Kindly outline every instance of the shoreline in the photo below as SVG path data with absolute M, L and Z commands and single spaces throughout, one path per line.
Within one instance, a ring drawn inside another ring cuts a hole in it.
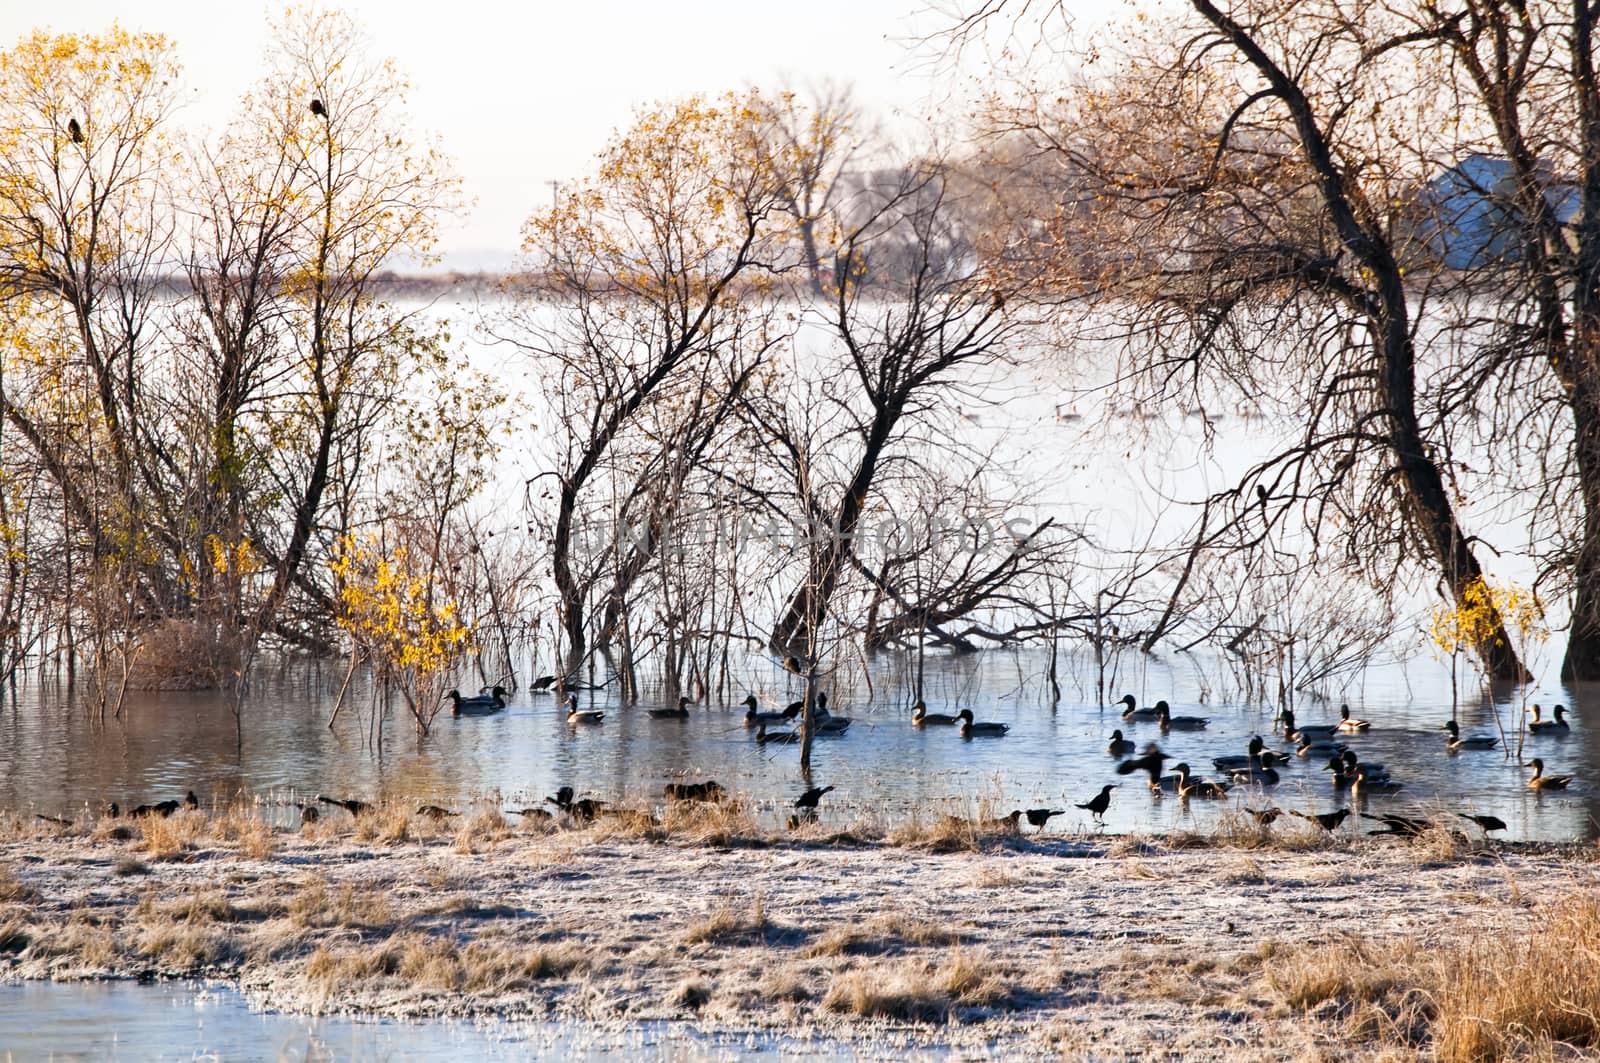
M 844 1042 L 863 1050 L 1130 1058 L 1154 1053 L 1271 1058 L 1358 1054 L 1392 1046 L 1370 1010 L 1395 1011 L 1384 993 L 1346 986 L 1307 993 L 1306 980 L 1337 967 L 1399 969 L 1397 956 L 1520 939 L 1578 901 L 1600 907 L 1600 847 L 1475 845 L 1445 831 L 1413 841 L 1285 832 L 1156 838 L 1009 834 L 942 821 L 928 829 L 770 835 L 727 809 L 669 810 L 665 820 L 605 816 L 588 827 L 541 824 L 517 830 L 495 812 L 437 821 L 390 807 L 356 821 L 341 812 L 299 830 L 274 829 L 249 809 L 67 827 L 11 819 L 0 843 L 0 973 L 8 979 L 197 978 L 227 982 L 272 1011 L 426 1018 L 569 1020 L 610 1028 L 657 1022 Z M 1352 1041 L 1352 1022 L 1377 1031 Z

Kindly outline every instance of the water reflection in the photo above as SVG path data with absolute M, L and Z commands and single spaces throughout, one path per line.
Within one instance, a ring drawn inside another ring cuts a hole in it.
M 507 805 L 535 803 L 564 783 L 601 798 L 657 797 L 668 780 L 710 778 L 772 802 L 771 816 L 805 788 L 794 747 L 756 745 L 735 703 L 750 689 L 770 708 L 798 695 L 796 680 L 775 663 L 757 657 L 721 707 L 694 707 L 688 719 L 654 719 L 594 697 L 609 713 L 600 727 L 571 728 L 554 699 L 519 693 L 505 711 L 488 717 L 438 717 L 432 736 L 418 743 L 403 709 L 384 716 L 381 746 L 363 693 L 330 730 L 325 724 L 343 671 L 299 664 L 264 673 L 244 707 L 240 740 L 227 702 L 208 693 L 130 694 L 123 717 L 98 726 L 89 717 L 86 694 L 36 686 L 22 689 L 0 709 L 0 806 L 60 814 L 114 800 L 127 804 L 176 796 L 192 787 L 203 796 L 244 792 L 276 802 L 290 823 L 293 803 L 320 792 L 458 805 L 490 792 Z M 856 720 L 845 737 L 818 739 L 812 780 L 838 787 L 823 803 L 824 816 L 844 823 L 865 812 L 897 813 L 941 803 L 995 811 L 1085 801 L 1106 781 L 1123 782 L 1105 819 L 1109 832 L 1202 825 L 1236 802 L 1152 800 L 1135 781 L 1115 776 L 1105 740 L 1116 726 L 1139 743 L 1158 738 L 1167 751 L 1208 775 L 1212 757 L 1242 751 L 1252 733 L 1272 738 L 1273 709 L 1219 696 L 1226 685 L 1197 658 L 1126 658 L 1108 685 L 1112 699 L 1129 689 L 1146 702 L 1165 696 L 1178 712 L 1211 717 L 1207 731 L 1160 738 L 1154 724 L 1123 724 L 1118 707 L 1093 704 L 1095 677 L 1087 661 L 1072 661 L 1060 705 L 1045 702 L 1042 653 L 990 652 L 926 661 L 927 702 L 934 713 L 972 707 L 979 718 L 1007 721 L 1013 728 L 1004 739 L 965 742 L 949 727 L 910 727 L 909 661 L 892 655 L 874 661 L 868 679 L 831 692 L 837 711 Z M 1436 669 L 1389 668 L 1366 673 L 1359 688 L 1342 695 L 1374 730 L 1348 740 L 1364 759 L 1383 761 L 1405 788 L 1396 796 L 1365 799 L 1374 810 L 1454 809 L 1498 815 L 1514 839 L 1567 840 L 1596 835 L 1600 798 L 1600 687 L 1529 690 L 1527 700 L 1568 704 L 1573 729 L 1562 737 L 1530 737 L 1525 758 L 1541 754 L 1549 771 L 1577 775 L 1568 793 L 1532 794 L 1524 771 L 1500 751 L 1446 754 L 1440 725 L 1450 714 L 1449 680 L 1435 681 Z M 1248 800 L 1324 812 L 1347 803 L 1317 763 L 1295 762 L 1279 785 Z M 1463 730 L 1498 731 L 1492 707 L 1474 704 L 1459 713 Z M 1302 723 L 1336 721 L 1338 699 L 1297 705 Z M 1093 829 L 1090 814 L 1074 809 L 1051 827 Z M 1509 729 L 1521 711 L 1517 700 L 1502 700 L 1500 714 Z

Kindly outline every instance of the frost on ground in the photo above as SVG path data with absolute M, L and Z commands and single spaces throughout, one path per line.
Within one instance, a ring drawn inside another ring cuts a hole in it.
M 1536 850 L 1478 847 L 1445 833 L 1419 841 L 1226 839 L 1111 839 L 928 831 L 767 834 L 723 822 L 680 831 L 653 818 L 602 818 L 591 826 L 511 825 L 492 811 L 440 822 L 388 808 L 354 821 L 341 811 L 301 830 L 273 829 L 247 811 L 55 827 L 14 819 L 0 844 L 0 971 L 13 978 L 204 976 L 234 981 L 259 1004 L 287 1011 L 346 1011 L 410 1017 L 476 1015 L 565 1018 L 605 1024 L 688 1019 L 708 1028 L 753 1029 L 989 1054 L 1286 1058 L 1438 1050 L 1438 952 L 1477 941 L 1493 950 L 1537 927 L 1574 897 L 1597 897 L 1594 847 Z

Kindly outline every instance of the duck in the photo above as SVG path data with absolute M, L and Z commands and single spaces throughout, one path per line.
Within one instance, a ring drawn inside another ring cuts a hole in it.
M 1350 734 L 1363 732 L 1369 730 L 1372 725 L 1367 720 L 1351 717 L 1348 704 L 1340 704 L 1341 722 L 1335 726 L 1338 733 Z
M 1369 776 L 1375 778 L 1388 778 L 1389 774 L 1385 765 L 1379 762 L 1361 761 L 1353 749 L 1345 749 L 1341 755 L 1345 773 L 1353 776 L 1358 769 L 1365 769 Z
M 1154 707 L 1137 708 L 1137 702 L 1133 695 L 1127 693 L 1118 703 L 1127 706 L 1121 715 L 1122 719 L 1131 721 L 1150 720 L 1157 720 L 1162 710 L 1166 705 L 1166 701 L 1158 701 Z
M 1458 724 L 1455 720 L 1449 720 L 1443 725 L 1442 729 L 1448 732 L 1446 747 L 1448 751 L 1453 752 L 1464 750 L 1487 750 L 1495 748 L 1498 744 L 1498 738 L 1487 735 L 1472 735 L 1465 737 L 1460 736 Z
M 1549 720 L 1540 720 L 1540 710 L 1538 704 L 1533 704 L 1532 709 L 1534 719 L 1527 724 L 1527 731 L 1532 734 L 1540 734 L 1563 733 L 1570 730 L 1570 726 L 1564 718 L 1566 710 L 1564 705 L 1558 704 L 1553 708 L 1553 718 Z
M 1330 833 L 1336 830 L 1352 812 L 1349 808 L 1342 808 L 1332 812 L 1316 814 L 1315 815 L 1291 809 L 1290 814 L 1314 823 Z
M 1359 766 L 1351 782 L 1350 786 L 1352 794 L 1394 794 L 1403 788 L 1403 784 L 1369 773 L 1365 766 Z
M 920 699 L 913 705 L 912 718 L 912 726 L 921 727 L 928 725 L 953 725 L 958 723 L 958 717 L 945 714 L 931 714 L 926 711 L 925 703 Z
M 800 742 L 800 735 L 794 731 L 787 731 L 767 732 L 765 721 L 758 724 L 756 739 L 759 744 L 788 744 Z
M 495 686 L 489 694 L 482 694 L 464 698 L 457 689 L 451 689 L 445 696 L 453 702 L 452 712 L 457 715 L 487 715 L 502 710 L 506 705 L 509 692 L 504 687 Z
M 1149 789 L 1157 791 L 1162 790 L 1162 767 L 1168 756 L 1153 743 L 1148 743 L 1140 757 L 1122 761 L 1116 767 L 1117 774 L 1128 775 L 1140 771 L 1147 772 Z
M 686 696 L 680 696 L 677 708 L 653 708 L 648 710 L 648 715 L 652 718 L 687 718 L 690 714 L 688 709 L 691 699 Z
M 783 722 L 792 718 L 791 714 L 786 711 L 778 712 L 758 712 L 758 703 L 755 695 L 748 695 L 741 704 L 745 705 L 744 723 L 746 728 L 756 727 L 763 724 Z
M 1190 772 L 1190 767 L 1185 761 L 1174 765 L 1174 772 L 1177 777 L 1177 791 L 1181 797 L 1221 798 L 1225 796 L 1229 788 L 1228 784 L 1217 782 L 1211 782 L 1193 777 Z
M 714 803 L 722 801 L 725 795 L 725 789 L 713 779 L 700 783 L 668 783 L 664 788 L 664 797 L 670 801 L 692 801 Z
M 1040 833 L 1045 829 L 1049 819 L 1055 816 L 1065 814 L 1065 810 L 1057 810 L 1045 808 L 1036 808 L 1023 811 L 1028 823 L 1037 828 Z
M 827 715 L 827 692 L 816 693 L 814 715 Z M 798 717 L 804 711 L 805 703 L 804 698 L 791 702 L 784 711 L 792 718 Z
M 1246 767 L 1233 769 L 1225 772 L 1229 776 L 1232 783 L 1238 785 L 1274 785 L 1280 782 L 1280 774 L 1273 768 L 1260 765 L 1251 765 Z
M 1086 802 L 1075 804 L 1077 808 L 1090 811 L 1096 820 L 1103 820 L 1103 816 L 1109 807 L 1111 792 L 1118 784 L 1105 784 L 1097 795 Z
M 851 718 L 839 716 L 830 713 L 826 707 L 826 695 L 820 695 L 813 716 L 813 720 L 817 734 L 837 735 L 842 734 L 849 728 L 852 722 Z
M 961 720 L 960 733 L 963 738 L 981 737 L 997 737 L 1004 736 L 1009 729 L 1009 724 L 994 722 L 975 722 L 971 710 L 963 709 L 957 716 Z
M 1158 720 L 1162 733 L 1167 733 L 1171 731 L 1194 731 L 1205 730 L 1210 719 L 1192 716 L 1171 716 L 1169 705 L 1163 701 L 1158 703 L 1157 707 L 1159 711 Z
M 575 725 L 581 724 L 586 725 L 600 724 L 603 720 L 606 713 L 596 710 L 579 710 L 578 705 L 578 697 L 574 694 L 569 696 L 568 700 L 567 723 Z
M 1573 779 L 1573 775 L 1544 775 L 1544 763 L 1541 758 L 1535 758 L 1523 765 L 1534 769 L 1534 775 L 1529 779 L 1527 784 L 1530 789 L 1541 792 L 1547 790 L 1565 790 Z
M 552 692 L 557 676 L 553 675 L 543 675 L 536 678 L 530 686 L 529 692 L 533 694 L 544 694 Z
M 1224 772 L 1239 770 L 1247 770 L 1262 764 L 1261 755 L 1265 750 L 1264 740 L 1258 735 L 1252 737 L 1247 746 L 1247 753 L 1242 755 L 1227 755 L 1215 758 L 1212 762 L 1216 770 Z
M 1285 737 L 1292 741 L 1299 741 L 1309 736 L 1315 741 L 1330 741 L 1338 729 L 1338 725 L 1334 724 L 1301 725 L 1297 724 L 1293 710 L 1288 708 L 1283 708 L 1276 719 L 1282 724 Z
M 1115 729 L 1107 746 L 1107 753 L 1114 756 L 1129 756 L 1136 750 L 1136 743 L 1123 737 L 1123 732 L 1119 729 Z
M 1344 744 L 1323 739 L 1316 739 L 1309 735 L 1301 735 L 1299 742 L 1294 751 L 1297 756 L 1322 758 L 1320 757 L 1341 755 L 1347 748 Z

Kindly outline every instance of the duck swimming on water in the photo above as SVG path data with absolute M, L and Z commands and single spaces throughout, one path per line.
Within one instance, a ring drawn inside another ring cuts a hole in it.
M 1498 744 L 1498 738 L 1493 736 L 1477 734 L 1464 737 L 1460 735 L 1459 726 L 1454 719 L 1448 721 L 1443 725 L 1442 729 L 1448 732 L 1446 747 L 1448 751 L 1453 752 L 1464 750 L 1487 750 L 1495 748 Z
M 958 717 L 945 714 L 931 714 L 927 712 L 925 704 L 922 700 L 918 700 L 913 707 L 912 718 L 913 726 L 922 727 L 926 725 L 954 725 L 959 722 Z
M 453 702 L 452 712 L 457 715 L 487 715 L 503 709 L 507 703 L 506 699 L 509 692 L 504 687 L 495 686 L 490 694 L 482 694 L 464 698 L 457 689 L 451 689 L 445 696 Z
M 1346 734 L 1363 732 L 1371 728 L 1370 721 L 1351 717 L 1349 704 L 1341 704 L 1340 708 L 1341 716 L 1341 721 L 1336 727 L 1337 732 Z
M 1210 719 L 1192 716 L 1172 716 L 1166 701 L 1158 702 L 1159 713 L 1157 718 L 1162 732 L 1167 733 L 1171 731 L 1192 731 L 1205 730 Z
M 1112 734 L 1107 747 L 1107 753 L 1114 756 L 1129 756 L 1136 750 L 1136 743 L 1123 737 L 1123 732 L 1119 729 L 1115 729 Z
M 690 714 L 688 709 L 691 699 L 686 696 L 680 696 L 678 708 L 657 708 L 649 709 L 648 713 L 651 718 L 687 718 Z
M 1540 720 L 1540 709 L 1538 704 L 1534 704 L 1532 708 L 1533 720 L 1528 723 L 1527 729 L 1530 734 L 1555 734 L 1567 732 L 1571 729 L 1564 717 L 1566 710 L 1564 705 L 1557 704 L 1553 710 L 1553 720 Z
M 1154 707 L 1137 708 L 1137 702 L 1133 695 L 1127 694 L 1118 702 L 1127 706 L 1121 715 L 1122 719 L 1132 721 L 1148 720 L 1152 721 L 1158 719 L 1162 709 L 1166 706 L 1166 701 L 1158 701 Z
M 973 712 L 964 708 L 957 716 L 962 721 L 960 731 L 962 738 L 981 737 L 997 737 L 1004 736 L 1009 729 L 1009 724 L 994 722 L 974 722 Z
M 605 712 L 596 710 L 579 710 L 578 705 L 578 695 L 569 695 L 568 702 L 567 723 L 576 725 L 580 724 L 587 725 L 599 724 L 604 720 Z
M 1541 792 L 1547 790 L 1565 790 L 1573 779 L 1573 775 L 1544 775 L 1544 761 L 1540 758 L 1534 758 L 1523 766 L 1534 768 L 1534 775 L 1529 779 L 1527 784 L 1530 789 Z

